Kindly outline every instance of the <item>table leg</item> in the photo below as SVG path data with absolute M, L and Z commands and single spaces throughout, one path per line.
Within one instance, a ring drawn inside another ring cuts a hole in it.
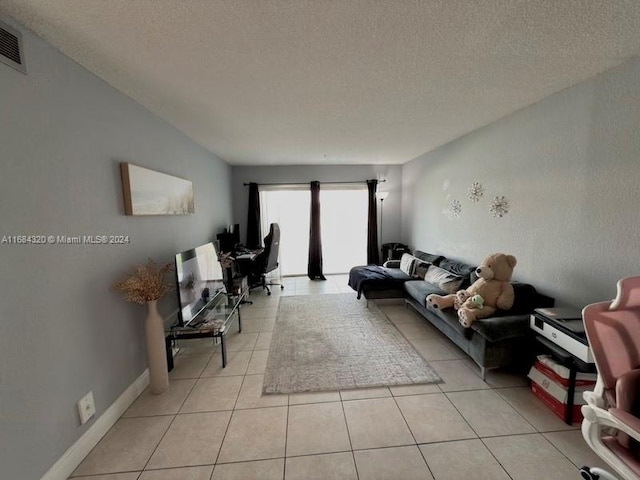
M 570 366 L 570 373 L 568 389 L 567 396 L 568 394 L 567 403 L 567 410 L 565 416 L 565 421 L 568 425 L 572 425 L 573 418 L 574 400 L 575 390 L 576 384 L 577 370 L 574 366 Z
M 171 338 L 167 336 L 166 338 L 165 336 L 165 343 L 167 362 L 168 372 L 172 371 L 174 367 L 174 362 L 172 350 L 172 342 Z
M 225 337 L 225 333 L 224 333 L 220 336 L 221 340 L 222 361 L 222 365 L 224 369 L 226 367 L 227 359 L 227 355 Z

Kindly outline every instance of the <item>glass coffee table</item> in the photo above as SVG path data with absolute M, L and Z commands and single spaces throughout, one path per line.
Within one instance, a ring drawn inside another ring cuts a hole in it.
M 197 317 L 185 326 L 180 326 L 178 321 L 174 322 L 165 332 L 165 336 L 168 370 L 172 370 L 174 366 L 173 353 L 173 346 L 176 341 L 194 339 L 207 338 L 220 339 L 222 355 L 222 366 L 226 368 L 227 360 L 226 343 L 225 338 L 232 325 L 233 321 L 237 315 L 238 323 L 238 332 L 242 332 L 241 310 L 240 308 L 244 295 L 227 294 L 223 293 L 213 299 Z

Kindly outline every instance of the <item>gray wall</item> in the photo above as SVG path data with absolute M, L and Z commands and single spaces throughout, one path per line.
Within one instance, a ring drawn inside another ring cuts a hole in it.
M 578 306 L 615 297 L 615 282 L 621 277 L 640 274 L 640 191 L 638 187 L 640 167 L 640 62 L 637 58 L 621 66 L 552 96 L 406 164 L 403 169 L 403 233 L 411 244 L 426 250 L 477 263 L 487 254 L 497 251 L 512 253 L 519 259 L 514 278 L 530 282 L 558 299 L 558 303 Z M 505 195 L 511 204 L 510 212 L 501 219 L 493 218 L 487 210 L 494 195 Z M 459 198 L 464 208 L 459 219 L 451 219 L 443 214 L 449 198 Z M 467 188 L 475 181 L 482 183 L 487 193 L 478 204 L 473 204 L 467 197 Z
M 233 213 L 234 223 L 239 223 L 243 242 L 246 237 L 248 194 L 248 187 L 242 186 L 245 182 L 268 183 L 303 183 L 317 181 L 329 183 L 334 182 L 357 182 L 372 179 L 386 179 L 386 182 L 379 184 L 378 191 L 389 191 L 389 196 L 384 202 L 384 210 L 383 237 L 379 244 L 401 241 L 401 207 L 402 203 L 401 190 L 402 166 L 398 165 L 354 165 L 350 166 L 336 165 L 315 165 L 313 166 L 269 166 L 265 167 L 251 166 L 233 166 L 232 171 Z M 378 215 L 380 215 L 379 208 L 380 204 L 378 201 Z
M 80 427 L 75 402 L 90 390 L 94 393 L 98 417 L 146 368 L 142 324 L 146 308 L 127 303 L 109 287 L 131 265 L 151 257 L 160 262 L 170 261 L 175 253 L 211 240 L 214 234 L 231 221 L 230 196 L 230 167 L 166 123 L 100 80 L 23 28 L 25 37 L 28 77 L 0 64 L 0 235 L 38 234 L 49 235 L 129 235 L 131 244 L 118 246 L 48 245 L 0 245 L 1 284 L 0 295 L 0 462 L 3 479 L 38 479 L 96 420 Z M 194 181 L 196 214 L 190 216 L 124 217 L 118 161 L 128 161 Z M 178 306 L 173 293 L 162 302 L 160 310 L 166 316 Z

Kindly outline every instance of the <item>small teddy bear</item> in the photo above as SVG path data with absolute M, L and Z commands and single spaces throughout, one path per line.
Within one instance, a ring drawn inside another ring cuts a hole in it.
M 444 296 L 433 294 L 427 296 L 427 303 L 434 308 L 442 309 L 452 307 L 457 310 L 460 323 L 466 328 L 470 327 L 475 320 L 489 317 L 495 313 L 497 309 L 508 310 L 513 306 L 514 298 L 514 290 L 510 282 L 513 270 L 517 262 L 515 256 L 497 253 L 487 256 L 475 271 L 479 278 L 468 289 Z M 479 299 L 473 300 L 474 296 L 479 296 L 482 300 L 482 304 L 478 305 Z

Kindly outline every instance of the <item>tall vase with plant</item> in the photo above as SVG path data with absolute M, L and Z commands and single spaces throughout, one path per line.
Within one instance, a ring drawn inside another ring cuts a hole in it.
M 170 284 L 165 283 L 165 275 L 174 268 L 170 262 L 160 267 L 150 258 L 146 264 L 139 264 L 126 274 L 125 279 L 114 284 L 113 289 L 122 292 L 125 300 L 130 302 L 147 305 L 148 313 L 145 321 L 146 349 L 150 380 L 150 391 L 156 395 L 164 392 L 168 389 L 169 384 L 165 345 L 164 325 L 163 320 L 157 309 L 157 301 L 173 289 Z

